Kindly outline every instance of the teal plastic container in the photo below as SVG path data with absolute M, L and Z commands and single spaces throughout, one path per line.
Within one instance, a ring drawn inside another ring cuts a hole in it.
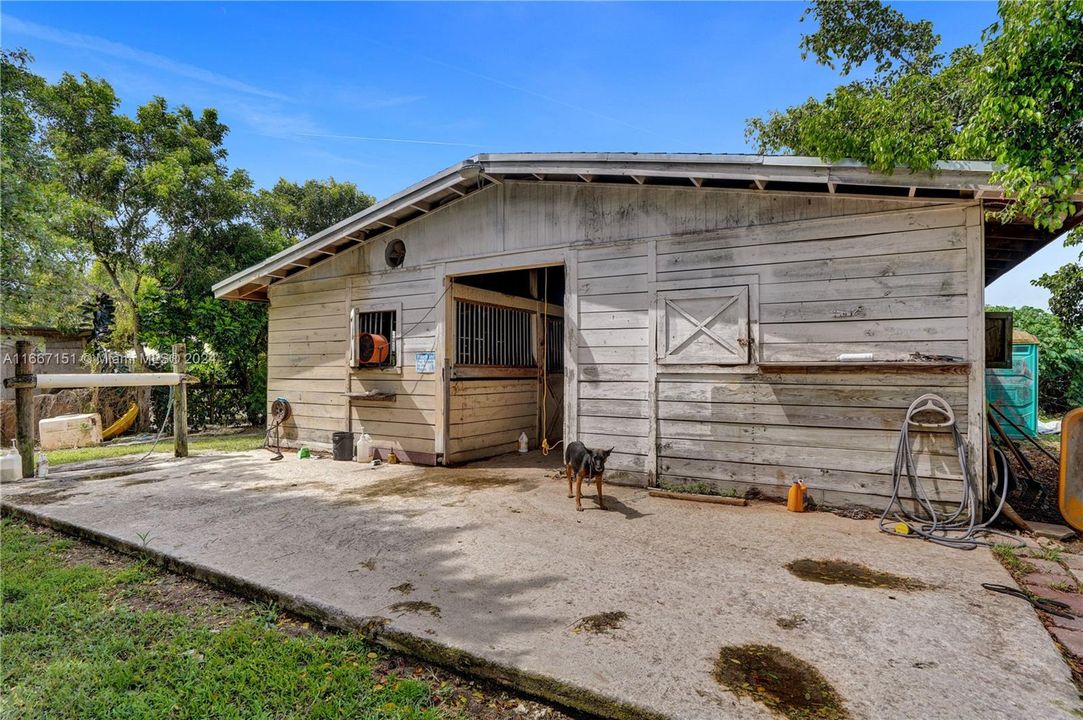
M 1038 418 L 1038 344 L 1030 342 L 1015 342 L 1013 346 L 1012 357 L 1013 363 L 1010 369 L 987 369 L 986 374 L 986 396 L 990 405 L 994 405 L 1031 437 L 1036 437 Z M 1007 434 L 1019 439 L 1022 434 L 1000 417 L 993 413 Z

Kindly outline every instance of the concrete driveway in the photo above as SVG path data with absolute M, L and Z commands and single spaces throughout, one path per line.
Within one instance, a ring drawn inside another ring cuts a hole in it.
M 175 460 L 158 455 L 136 467 L 119 460 L 56 473 L 49 480 L 4 485 L 3 506 L 113 544 L 139 548 L 198 575 L 267 596 L 346 628 L 367 627 L 376 639 L 539 694 L 619 717 L 766 718 L 778 716 L 754 698 L 734 695 L 711 674 L 723 645 L 773 645 L 812 665 L 837 692 L 846 713 L 855 718 L 1071 718 L 1083 708 L 1064 661 L 1027 603 L 980 589 L 980 582 L 1013 582 L 987 550 L 964 552 L 880 535 L 873 521 L 850 520 L 826 513 L 792 514 L 771 503 L 732 507 L 651 498 L 643 490 L 607 486 L 609 512 L 586 499 L 579 514 L 548 459 L 512 456 L 465 468 L 369 467 L 323 459 L 270 461 L 266 451 Z M 815 583 L 798 578 L 785 567 L 795 560 L 853 561 L 924 584 L 925 590 Z M 600 613 L 626 613 L 620 625 L 595 634 L 577 622 Z

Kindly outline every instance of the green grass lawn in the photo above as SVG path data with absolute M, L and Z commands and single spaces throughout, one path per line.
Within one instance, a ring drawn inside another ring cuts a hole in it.
M 142 563 L 125 559 L 106 564 L 82 561 L 71 552 L 86 547 L 10 519 L 0 527 L 0 562 L 2 566 L 2 685 L 0 718 L 98 719 L 186 718 L 358 718 L 376 720 L 460 718 L 453 687 L 399 676 L 376 669 L 385 661 L 358 637 L 307 630 L 290 632 L 274 609 L 232 598 L 231 604 L 218 599 L 197 606 L 166 605 L 164 610 L 146 599 L 159 596 L 163 582 L 190 583 L 182 596 L 216 591 L 178 576 L 168 576 Z
M 153 444 L 152 442 L 120 445 L 105 445 L 93 447 L 55 450 L 46 452 L 50 465 L 54 467 L 62 464 L 112 458 L 122 456 L 146 453 Z M 191 454 L 211 451 L 228 452 L 245 451 L 262 448 L 266 437 L 263 432 L 246 432 L 241 434 L 206 436 L 194 436 L 189 438 L 189 450 Z M 171 436 L 161 438 L 155 452 L 172 452 L 173 440 Z

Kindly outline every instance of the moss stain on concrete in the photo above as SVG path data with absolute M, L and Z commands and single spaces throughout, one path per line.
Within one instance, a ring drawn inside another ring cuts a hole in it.
M 391 605 L 388 609 L 392 612 L 400 614 L 413 614 L 428 613 L 436 618 L 441 618 L 441 611 L 439 607 L 431 603 L 424 601 L 402 601 Z
M 841 584 L 869 588 L 915 591 L 930 589 L 928 584 L 915 579 L 874 570 L 862 564 L 840 560 L 823 560 L 801 559 L 789 563 L 785 566 L 792 574 L 804 580 L 826 584 Z
M 754 699 L 790 720 L 846 720 L 849 716 L 837 692 L 815 667 L 775 646 L 749 644 L 737 646 L 723 646 L 714 667 L 713 676 L 716 681 L 738 696 Z
M 576 622 L 572 629 L 574 633 L 587 633 L 597 635 L 603 634 L 620 629 L 623 623 L 628 617 L 627 613 L 620 611 L 608 611 L 601 613 L 584 617 Z

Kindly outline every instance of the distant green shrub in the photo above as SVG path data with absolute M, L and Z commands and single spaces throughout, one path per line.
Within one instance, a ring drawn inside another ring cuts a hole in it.
M 1013 329 L 1023 330 L 1037 337 L 1039 341 L 1039 408 L 1045 415 L 1060 415 L 1075 407 L 1083 407 L 1083 329 L 1068 329 L 1053 313 L 1031 307 L 986 306 L 987 311 L 1013 312 Z

